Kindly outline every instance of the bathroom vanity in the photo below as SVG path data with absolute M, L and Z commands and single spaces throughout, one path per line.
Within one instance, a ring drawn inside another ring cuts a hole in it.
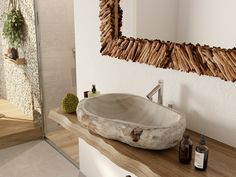
M 79 138 L 79 151 L 80 167 L 80 171 L 85 175 L 88 177 L 125 177 L 130 175 L 132 177 L 137 177 L 137 176 L 130 172 L 120 167 L 109 159 L 109 158 L 104 155 L 98 150 L 81 138 Z M 119 154 L 115 154 L 114 155 L 117 159 L 119 156 Z
M 107 139 L 94 134 L 87 129 L 81 126 L 76 116 L 62 113 L 59 109 L 54 109 L 49 114 L 49 118 L 60 124 L 66 129 L 78 136 L 79 140 L 80 170 L 88 177 L 125 177 L 129 175 L 132 177 L 176 177 L 182 177 L 186 176 L 191 177 L 198 177 L 205 176 L 209 177 L 236 176 L 236 149 L 209 138 L 206 138 L 210 153 L 209 156 L 209 161 L 207 170 L 203 172 L 195 170 L 193 164 L 187 165 L 180 164 L 178 160 L 178 146 L 167 150 L 158 151 L 146 150 L 133 147 L 117 141 Z M 194 145 L 196 146 L 200 136 L 199 134 L 188 130 Z

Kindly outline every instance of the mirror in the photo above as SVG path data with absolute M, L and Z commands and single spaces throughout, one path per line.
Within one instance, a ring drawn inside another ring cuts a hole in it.
M 210 0 L 135 0 L 121 0 L 121 7 L 123 10 L 124 17 L 122 31 L 124 36 L 131 36 L 139 38 L 143 38 L 152 40 L 157 39 L 176 42 L 180 43 L 207 44 L 211 46 L 218 46 L 224 48 L 232 48 L 236 46 L 236 41 L 234 40 L 236 37 L 236 21 L 230 19 L 234 16 L 236 16 L 235 5 L 235 0 L 216 0 L 218 1 Z M 130 28 L 129 24 L 133 24 L 136 33 L 132 35 L 124 33 Z M 130 6 L 135 7 L 130 10 Z
M 150 11 L 143 7 L 147 2 L 142 2 L 138 0 L 134 2 L 125 2 L 125 0 L 100 0 L 100 12 L 99 16 L 101 21 L 101 54 L 129 61 L 143 63 L 157 67 L 197 73 L 199 75 L 206 75 L 220 78 L 227 81 L 236 81 L 236 50 L 235 46 L 233 30 L 226 27 L 226 33 L 233 33 L 226 39 L 222 34 L 221 27 L 230 23 L 231 27 L 235 26 L 235 22 L 230 22 L 225 18 L 226 13 L 232 15 L 234 6 L 232 6 L 233 0 L 229 0 L 229 5 L 230 9 L 221 17 L 213 18 L 211 21 L 209 18 L 214 16 L 223 3 L 223 0 L 217 5 L 212 0 L 204 1 L 193 0 L 188 2 L 183 0 L 176 1 L 170 0 L 150 0 L 150 2 L 155 2 L 156 11 Z M 125 36 L 129 34 L 122 34 L 122 25 L 126 25 L 135 24 L 137 28 L 135 28 L 137 36 Z M 174 23 L 166 23 L 167 27 L 155 28 L 150 27 L 146 24 L 154 25 L 153 21 L 158 18 L 158 23 L 161 21 L 165 23 L 166 21 Z M 138 16 L 142 18 L 158 11 L 158 17 L 150 19 L 139 19 Z M 132 5 L 125 5 L 121 6 L 122 3 L 133 3 L 138 7 L 130 12 Z M 123 24 L 123 18 L 127 13 L 131 18 L 131 22 L 127 22 L 126 16 Z M 194 21 L 189 17 L 197 18 L 200 13 L 203 19 Z M 178 16 L 184 16 L 184 19 L 172 20 Z M 137 14 L 136 22 L 132 23 L 134 14 Z M 207 15 L 209 6 L 212 7 L 210 15 Z M 167 11 L 162 8 L 163 3 L 169 10 Z M 207 29 L 206 26 L 212 26 L 213 23 L 213 29 Z M 198 37 L 198 33 L 202 33 L 203 37 Z M 213 34 L 217 36 L 223 36 L 223 38 L 216 38 Z M 153 34 L 146 29 L 150 29 L 155 33 Z M 200 24 L 200 27 L 190 26 Z M 155 31 L 163 32 L 162 35 Z M 208 4 L 214 4 L 214 8 Z M 177 10 L 171 9 L 177 6 Z M 148 4 L 144 6 L 155 6 Z M 188 28 L 182 29 L 185 25 Z M 210 41 L 211 38 L 216 41 Z M 221 47 L 212 47 L 216 45 Z M 201 13 L 198 12 L 201 8 Z M 226 47 L 230 49 L 223 49 Z M 191 15 L 185 15 L 189 13 Z M 204 39 L 201 41 L 198 39 Z M 167 34 L 166 32 L 172 33 Z

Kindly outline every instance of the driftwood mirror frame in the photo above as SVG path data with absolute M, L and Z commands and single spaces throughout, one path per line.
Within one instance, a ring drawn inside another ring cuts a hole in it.
M 130 60 L 134 62 L 144 63 L 150 65 L 160 68 L 164 68 L 196 73 L 199 75 L 206 75 L 220 78 L 227 81 L 236 81 L 236 48 L 230 49 L 225 49 L 217 47 L 210 47 L 207 45 L 202 46 L 198 44 L 197 45 L 182 43 L 167 42 L 159 40 L 137 39 L 130 37 L 122 36 L 121 28 L 122 24 L 122 14 L 123 12 L 120 6 L 120 0 L 100 0 L 100 11 L 99 15 L 101 23 L 100 27 L 101 33 L 100 37 L 101 47 L 100 54 L 109 56 L 128 61 Z

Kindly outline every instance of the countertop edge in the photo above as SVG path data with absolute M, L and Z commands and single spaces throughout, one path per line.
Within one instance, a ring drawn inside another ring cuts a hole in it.
M 66 129 L 73 133 L 80 138 L 81 138 L 100 152 L 117 165 L 134 174 L 138 176 L 147 177 L 151 177 L 149 176 L 156 177 L 162 177 L 154 172 L 147 166 L 139 161 L 132 159 L 116 150 L 114 147 L 109 144 L 105 142 L 104 138 L 101 137 L 96 135 L 91 134 L 87 129 L 78 124 L 71 122 L 69 118 L 65 115 L 58 112 L 60 110 L 58 109 L 54 109 L 49 112 L 48 118 L 58 123 Z
M 173 148 L 161 151 L 155 151 L 147 150 L 136 148 L 114 140 L 110 140 L 90 132 L 87 128 L 82 127 L 76 115 L 77 114 L 65 114 L 58 108 L 51 110 L 48 117 L 58 123 L 63 127 L 73 133 L 78 137 L 84 140 L 117 165 L 125 170 L 129 171 L 137 176 L 146 177 L 159 177 L 163 176 L 168 177 L 181 177 L 185 176 L 198 177 L 211 177 L 234 176 L 236 175 L 236 148 L 232 147 L 210 138 L 206 136 L 206 141 L 209 148 L 210 154 L 208 161 L 208 167 L 206 171 L 199 171 L 194 168 L 194 158 L 191 162 L 191 164 L 185 165 L 179 163 L 178 156 L 178 146 Z M 186 131 L 191 137 L 194 146 L 198 145 L 200 136 L 200 134 L 187 129 Z M 226 169 L 228 170 L 221 170 Z

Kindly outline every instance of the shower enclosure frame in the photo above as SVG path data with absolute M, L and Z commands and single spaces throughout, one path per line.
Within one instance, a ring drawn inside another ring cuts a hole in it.
M 41 39 L 40 33 L 39 12 L 39 8 L 38 8 L 40 0 L 33 0 L 34 6 L 35 19 L 36 33 L 37 50 L 38 60 L 39 78 L 39 85 L 42 87 L 40 87 L 42 112 L 42 125 L 43 139 L 57 151 L 61 154 L 68 160 L 76 167 L 79 169 L 79 164 L 77 163 L 68 155 L 52 141 L 48 138 L 47 137 L 47 132 L 46 117 L 45 112 L 43 108 L 44 108 L 44 90 L 42 86 L 43 81 L 42 70 L 42 52 L 40 43 Z M 75 58 L 75 50 L 73 47 L 72 51 Z

